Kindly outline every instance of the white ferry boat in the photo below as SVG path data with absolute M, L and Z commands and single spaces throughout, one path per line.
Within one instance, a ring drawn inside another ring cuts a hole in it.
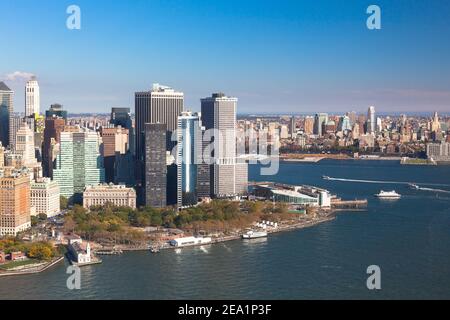
M 382 190 L 377 194 L 375 196 L 382 199 L 397 199 L 401 198 L 401 195 L 397 193 L 397 192 L 393 190 L 394 191 L 384 191 Z
M 243 240 L 244 239 L 253 239 L 258 238 L 267 237 L 268 233 L 265 231 L 249 231 L 242 235 Z

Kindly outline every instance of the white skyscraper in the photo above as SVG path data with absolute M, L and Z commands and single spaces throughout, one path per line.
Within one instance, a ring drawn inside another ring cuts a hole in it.
M 26 116 L 30 116 L 35 114 L 39 114 L 40 110 L 40 95 L 38 81 L 37 83 L 36 77 L 33 76 L 28 82 L 27 80 L 25 91 L 25 110 Z
M 201 99 L 201 106 L 202 122 L 207 130 L 216 129 L 219 134 L 214 137 L 214 150 L 213 154 L 214 158 L 211 175 L 212 176 L 211 183 L 212 194 L 217 197 L 227 197 L 245 193 L 248 182 L 247 176 L 248 164 L 245 162 L 237 161 L 236 156 L 236 122 L 237 98 L 229 97 L 222 93 L 215 93 L 210 97 Z

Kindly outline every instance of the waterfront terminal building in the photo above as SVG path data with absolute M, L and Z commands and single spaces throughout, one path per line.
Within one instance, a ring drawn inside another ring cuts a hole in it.
M 298 205 L 320 207 L 331 207 L 331 196 L 328 190 L 310 186 L 296 186 L 274 183 L 268 183 L 266 184 L 262 184 L 255 186 L 254 191 L 255 196 L 274 201 L 275 202 L 280 202 L 294 205 Z

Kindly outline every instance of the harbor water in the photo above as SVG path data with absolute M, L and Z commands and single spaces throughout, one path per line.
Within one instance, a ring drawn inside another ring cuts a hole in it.
M 261 176 L 258 164 L 250 167 L 250 180 L 315 185 L 325 188 L 345 199 L 365 198 L 369 199 L 367 212 L 340 212 L 334 220 L 309 228 L 270 235 L 266 238 L 233 241 L 199 247 L 160 251 L 157 255 L 146 252 L 130 252 L 115 256 L 102 256 L 103 264 L 83 267 L 81 271 L 81 290 L 69 290 L 66 285 L 66 264 L 62 263 L 41 274 L 0 278 L 0 299 L 375 299 L 450 299 L 450 192 L 450 170 L 450 166 L 407 166 L 395 161 L 354 160 L 323 160 L 317 163 L 281 163 L 277 176 Z M 381 290 L 367 290 L 367 267 L 371 265 L 378 265 L 381 271 Z M 398 200 L 382 200 L 373 196 L 381 190 L 396 191 L 403 196 Z M 417 184 L 422 189 L 411 189 L 407 183 Z M 324 180 L 323 175 L 336 179 Z

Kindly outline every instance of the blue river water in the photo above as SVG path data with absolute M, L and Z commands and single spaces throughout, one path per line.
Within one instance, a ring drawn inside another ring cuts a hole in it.
M 260 166 L 250 166 L 250 180 L 275 181 L 293 184 L 308 184 L 323 187 L 345 199 L 366 198 L 370 201 L 366 212 L 340 212 L 335 220 L 309 228 L 271 235 L 267 238 L 248 242 L 239 240 L 201 247 L 165 251 L 155 255 L 148 252 L 133 252 L 117 256 L 103 257 L 103 264 L 81 268 L 81 290 L 68 290 L 66 284 L 66 264 L 62 263 L 41 274 L 0 279 L 0 299 L 433 299 L 450 299 L 450 194 L 442 191 L 450 191 L 450 166 L 403 166 L 395 161 L 353 160 L 324 160 L 318 163 L 282 163 L 277 176 L 260 176 Z M 381 270 L 381 290 L 367 290 L 367 267 L 371 265 L 378 265 Z M 394 189 L 404 196 L 398 201 L 384 201 L 373 197 L 382 189 L 388 191 Z M 344 179 L 367 180 L 363 182 L 333 180 L 323 180 L 322 175 Z M 412 190 L 405 183 L 416 183 L 431 190 Z

